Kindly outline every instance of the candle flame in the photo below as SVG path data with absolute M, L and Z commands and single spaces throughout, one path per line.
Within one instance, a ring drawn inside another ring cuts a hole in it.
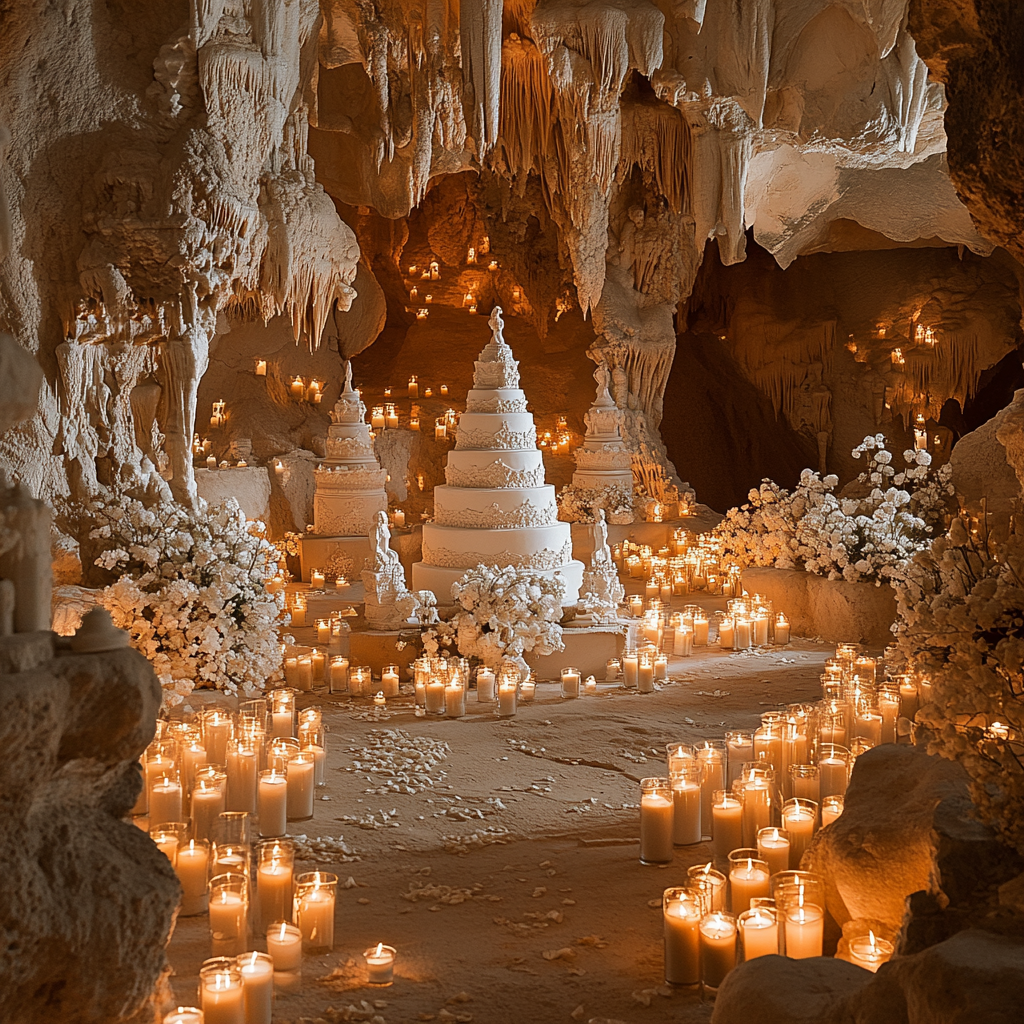
M 873 949 L 876 945 L 876 938 L 873 933 L 873 931 L 869 929 L 869 944 Z
M 283 942 L 287 935 L 287 922 L 281 922 L 280 932 L 278 936 L 279 940 Z
M 379 942 L 374 955 L 376 956 L 380 956 L 382 952 L 383 947 L 383 943 Z

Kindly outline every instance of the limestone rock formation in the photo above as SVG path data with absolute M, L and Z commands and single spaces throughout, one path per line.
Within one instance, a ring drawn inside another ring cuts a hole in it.
M 843 814 L 827 828 L 818 831 L 800 866 L 826 878 L 827 910 L 841 927 L 851 920 L 866 922 L 886 938 L 894 938 L 904 920 L 907 897 L 919 891 L 940 892 L 943 880 L 937 868 L 938 849 L 956 845 L 970 852 L 965 857 L 977 856 L 996 842 L 988 830 L 973 819 L 965 772 L 957 763 L 926 754 L 921 747 L 887 744 L 870 750 L 859 756 L 852 773 Z

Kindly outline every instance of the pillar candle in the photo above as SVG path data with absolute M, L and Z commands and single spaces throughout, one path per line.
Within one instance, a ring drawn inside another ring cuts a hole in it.
M 900 712 L 901 716 L 913 721 L 920 705 L 919 690 L 916 682 L 907 676 L 901 680 L 899 688 L 900 698 Z
M 820 774 L 820 791 L 823 798 L 832 795 L 841 795 L 845 794 L 848 782 L 847 765 L 845 758 L 837 756 L 825 756 L 818 763 Z
M 792 867 L 790 860 L 791 843 L 787 833 L 777 828 L 760 829 L 757 835 L 757 847 L 760 858 L 766 862 L 772 874 L 788 870 Z
M 182 916 L 192 916 L 205 913 L 207 906 L 207 888 L 209 857 L 208 843 L 202 841 L 190 840 L 189 844 L 178 849 L 175 867 L 176 874 L 182 887 L 182 897 L 181 912 Z
M 644 780 L 640 811 L 640 862 L 653 864 L 670 863 L 673 858 L 673 801 L 668 779 L 661 780 Z
M 215 956 L 236 956 L 243 952 L 248 945 L 247 917 L 248 909 L 245 894 L 227 889 L 217 889 L 210 898 L 208 909 L 212 951 Z
M 667 682 L 668 678 L 668 659 L 667 655 L 662 653 L 656 656 L 654 662 L 654 678 L 659 681 Z
M 714 869 L 710 862 L 705 865 L 694 865 L 687 869 L 687 874 L 690 885 L 700 890 L 705 896 L 705 910 L 716 911 L 725 911 L 726 907 L 727 879 L 723 873 Z
M 765 646 L 768 642 L 769 622 L 769 618 L 766 612 L 765 613 L 755 614 L 752 621 L 752 641 L 755 646 Z
M 744 962 L 762 956 L 779 954 L 778 921 L 769 908 L 758 907 L 741 914 L 738 921 L 739 934 L 742 944 Z
M 302 943 L 301 930 L 296 925 L 288 923 L 282 920 L 266 930 L 268 954 L 273 958 L 274 972 L 293 971 L 301 968 Z
M 258 789 L 259 834 L 264 837 L 284 836 L 287 826 L 287 780 L 285 772 L 276 770 L 261 772 Z
M 636 688 L 638 684 L 638 677 L 639 657 L 636 652 L 626 652 L 623 656 L 622 660 L 623 686 L 627 688 Z
M 235 970 L 216 970 L 211 972 L 202 971 L 200 983 L 201 1001 L 205 1024 L 245 1024 L 243 988 L 240 974 Z
M 260 920 L 266 928 L 276 921 L 290 920 L 292 915 L 292 899 L 293 867 L 286 857 L 262 862 L 257 869 L 256 888 L 257 906 Z
M 742 732 L 728 732 L 726 736 L 726 742 L 728 766 L 727 782 L 729 786 L 740 776 L 743 764 L 753 760 L 753 739 L 751 734 Z
M 326 657 L 324 653 L 316 648 L 314 648 L 310 656 L 312 679 L 313 684 L 319 685 L 324 682 L 325 676 Z M 328 643 L 330 639 L 330 626 L 328 626 Z
M 778 645 L 785 645 L 789 644 L 791 637 L 791 628 L 789 623 L 785 616 L 781 614 L 776 618 L 775 629 L 775 643 Z
M 313 803 L 315 783 L 315 762 L 311 753 L 301 751 L 289 759 L 286 774 L 286 798 L 287 820 L 292 821 L 309 820 L 313 815 Z
M 701 912 L 699 900 L 683 889 L 666 890 L 663 902 L 663 915 L 665 982 L 674 985 L 696 985 L 700 980 L 700 954 L 699 927 Z
M 790 801 L 782 808 L 782 823 L 790 838 L 790 868 L 795 870 L 800 868 L 800 862 L 814 835 L 817 815 L 817 808 L 809 801 Z
M 840 795 L 825 796 L 821 802 L 821 815 L 823 828 L 831 823 L 842 814 L 844 807 L 844 797 Z
M 736 939 L 737 931 L 735 922 L 729 915 L 721 912 L 715 912 L 705 915 L 699 927 L 701 950 L 701 972 L 704 985 L 717 989 L 736 963 Z
M 273 1009 L 273 992 L 274 962 L 268 954 L 253 951 L 244 953 L 238 960 L 238 968 L 242 976 L 243 986 L 243 999 L 245 1015 L 245 1024 L 271 1024 Z
M 673 800 L 673 845 L 691 845 L 700 843 L 702 838 L 701 815 L 701 788 L 693 772 L 690 777 L 680 774 L 671 776 Z
M 287 686 L 297 688 L 299 687 L 299 679 L 298 656 L 292 655 L 284 658 L 284 666 L 285 682 Z
M 740 800 L 730 793 L 722 791 L 714 794 L 712 806 L 712 831 L 715 856 L 724 860 L 732 850 L 743 847 L 743 806 Z
M 567 699 L 578 698 L 580 693 L 580 671 L 574 668 L 561 670 L 561 696 Z
M 639 662 L 637 680 L 637 688 L 639 693 L 649 693 L 654 692 L 654 666 L 653 659 L 645 656 L 641 656 Z
M 734 624 L 732 618 L 724 618 L 719 625 L 718 636 L 718 642 L 720 647 L 724 649 L 729 649 L 734 647 Z
M 692 627 L 686 626 L 682 626 L 675 629 L 673 649 L 673 654 L 677 657 L 684 657 L 692 655 L 694 635 Z
M 900 704 L 899 697 L 893 693 L 880 692 L 878 696 L 878 706 L 882 720 L 879 744 L 897 743 L 897 725 Z
M 349 659 L 341 655 L 330 658 L 329 669 L 328 689 L 330 693 L 346 692 L 348 688 L 349 674 Z
M 317 743 L 307 743 L 302 748 L 303 751 L 312 755 L 314 762 L 314 784 L 317 788 L 326 786 L 326 751 L 324 745 Z
M 296 684 L 296 688 L 303 691 L 311 691 L 313 684 L 312 661 L 311 655 L 303 655 L 298 658 L 298 675 Z
M 714 746 L 703 746 L 696 749 L 696 758 L 700 767 L 701 801 L 702 821 L 712 822 L 711 808 L 715 792 L 726 789 L 726 775 L 725 752 Z
M 381 689 L 386 698 L 391 697 L 395 697 L 399 695 L 399 676 L 397 666 L 392 665 L 385 668 L 382 673 L 381 682 Z
M 704 646 L 708 645 L 709 635 L 709 620 L 705 617 L 695 615 L 693 620 L 694 642 L 694 646 Z
M 498 713 L 500 717 L 513 717 L 517 712 L 517 704 L 518 684 L 513 684 L 507 685 L 503 684 L 498 687 Z
M 315 888 L 296 898 L 296 921 L 301 933 L 304 948 L 315 949 L 332 949 L 334 942 L 335 895 L 327 888 Z
M 445 683 L 439 679 L 433 678 L 426 684 L 425 701 L 426 711 L 431 714 L 436 714 L 440 715 L 445 713 Z
M 175 778 L 164 777 L 156 779 L 150 789 L 149 798 L 149 818 L 151 827 L 164 823 L 181 821 L 182 815 L 182 786 Z
M 290 738 L 293 734 L 293 724 L 294 716 L 291 708 L 284 710 L 274 710 L 271 715 L 271 728 L 270 739 L 281 737 L 282 738 Z
M 163 1024 L 203 1024 L 204 1019 L 202 1011 L 199 1008 L 179 1006 L 173 1011 L 167 1014 L 163 1018 Z
M 465 689 L 461 683 L 450 683 L 445 686 L 444 698 L 445 702 L 445 712 L 447 717 L 456 718 L 463 717 L 466 713 Z
M 201 777 L 191 795 L 191 817 L 192 835 L 195 840 L 210 839 L 213 835 L 213 828 L 219 814 L 225 810 L 225 793 L 222 787 Z
M 258 760 L 254 748 L 234 744 L 232 749 L 228 750 L 227 761 L 226 810 L 254 813 L 256 809 L 256 791 L 258 771 Z
M 730 868 L 729 878 L 731 893 L 731 906 L 733 914 L 739 914 L 750 909 L 750 902 L 754 897 L 767 898 L 770 894 L 770 870 L 765 862 L 750 858 L 733 864 Z
M 742 790 L 743 812 L 743 846 L 753 846 L 756 841 L 757 831 L 770 825 L 771 813 L 771 797 L 769 781 L 763 777 L 756 777 L 745 782 Z
M 785 933 L 786 955 L 794 959 L 817 957 L 822 955 L 823 934 L 823 911 L 812 903 L 789 907 L 785 914 Z
M 478 669 L 476 678 L 477 686 L 477 700 L 481 702 L 493 702 L 496 696 L 495 685 L 495 674 L 492 669 L 483 667 Z

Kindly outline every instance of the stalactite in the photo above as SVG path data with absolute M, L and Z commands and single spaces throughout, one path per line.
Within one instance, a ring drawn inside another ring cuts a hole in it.
M 500 159 L 507 173 L 514 177 L 532 172 L 542 173 L 545 155 L 553 150 L 552 132 L 555 119 L 554 96 L 544 57 L 531 41 L 518 38 L 505 39 L 502 53 L 499 145 Z
M 689 210 L 691 147 L 690 128 L 679 111 L 667 105 L 630 104 L 622 103 L 622 131 L 617 175 L 621 180 L 626 180 L 634 167 L 639 168 L 647 181 L 654 180 L 659 194 L 665 197 L 672 212 L 678 214 Z
M 502 0 L 460 0 L 460 33 L 464 82 L 472 103 L 472 115 L 469 119 L 477 150 L 477 157 L 482 160 L 495 144 L 498 134 L 502 65 Z

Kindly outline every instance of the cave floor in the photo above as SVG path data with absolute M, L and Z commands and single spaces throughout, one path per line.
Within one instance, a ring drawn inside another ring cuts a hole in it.
M 302 989 L 277 999 L 275 1022 L 321 1017 L 328 1007 L 361 1011 L 327 1020 L 382 1018 L 386 1023 L 467 1020 L 492 1024 L 539 1024 L 596 1018 L 630 1022 L 705 1021 L 712 1008 L 693 993 L 663 987 L 660 897 L 664 887 L 684 883 L 686 867 L 711 859 L 710 844 L 677 849 L 674 864 L 660 868 L 638 863 L 638 779 L 664 773 L 665 743 L 721 737 L 728 728 L 754 729 L 765 709 L 819 698 L 822 665 L 834 646 L 796 639 L 788 647 L 729 653 L 711 649 L 670 663 L 670 682 L 655 694 L 641 695 L 610 686 L 597 695 L 563 702 L 556 683 L 538 684 L 536 699 L 511 719 L 499 719 L 470 692 L 464 720 L 415 718 L 410 698 L 397 699 L 380 715 L 366 700 L 303 694 L 305 703 L 321 703 L 328 732 L 327 786 L 318 792 L 313 820 L 290 824 L 289 832 L 314 838 L 343 836 L 353 861 L 328 853 L 296 870 L 319 868 L 339 874 L 334 952 L 304 957 Z M 415 793 L 389 791 L 387 767 L 369 748 L 384 730 L 399 730 L 396 746 L 408 749 L 417 736 L 447 743 L 446 756 L 426 768 Z M 169 948 L 175 998 L 186 1005 L 195 1003 L 199 966 L 210 955 L 207 918 L 180 918 Z M 361 952 L 380 940 L 397 947 L 396 982 L 385 989 L 367 987 Z

